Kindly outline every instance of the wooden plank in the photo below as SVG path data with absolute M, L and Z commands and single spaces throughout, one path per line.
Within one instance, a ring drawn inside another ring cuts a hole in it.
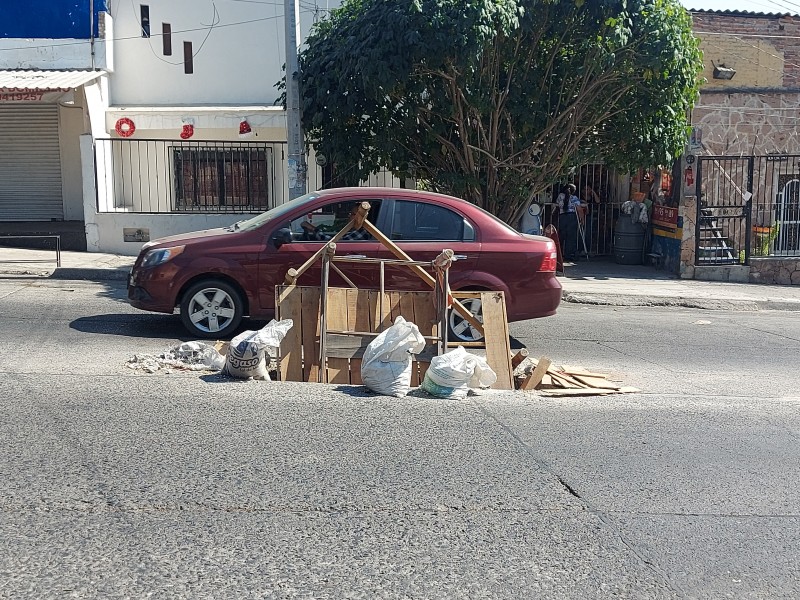
M 555 377 L 556 380 L 563 383 L 568 387 L 589 388 L 587 387 L 592 387 L 562 372 L 551 367 L 548 372 Z
M 302 288 L 302 320 L 303 376 L 305 381 L 317 383 L 319 374 L 319 347 L 320 325 L 320 288 L 307 286 Z
M 596 389 L 592 388 L 568 388 L 562 389 L 552 388 L 554 389 L 540 390 L 540 394 L 547 396 L 579 397 L 588 396 L 603 396 L 617 393 L 616 391 Z
M 595 377 L 588 377 L 580 375 L 574 375 L 573 378 L 593 388 L 617 390 L 622 386 L 620 386 L 603 378 Z
M 554 389 L 542 390 L 539 392 L 543 395 L 550 396 L 578 397 L 583 396 L 604 396 L 622 393 L 638 393 L 642 391 L 633 387 L 624 387 L 617 390 L 612 390 L 589 388 Z
M 327 325 L 330 329 L 343 330 L 347 330 L 348 326 L 348 313 L 347 294 L 348 290 L 344 288 L 329 288 L 328 293 L 328 304 Z M 328 383 L 350 383 L 349 370 L 349 363 L 348 359 L 338 358 L 328 358 L 326 373 Z
M 393 324 L 397 316 L 402 316 L 402 313 L 400 305 L 401 292 L 396 291 L 388 292 L 389 300 L 390 324 Z
M 380 242 L 391 252 L 396 256 L 405 260 L 412 260 L 410 256 L 401 249 L 368 220 L 364 222 L 364 229 L 374 236 L 374 238 Z M 474 327 L 483 334 L 483 326 L 458 300 L 454 298 L 453 307 Z M 408 267 L 432 288 L 435 288 L 435 280 L 433 276 L 420 266 L 412 265 Z
M 484 326 L 487 362 L 497 375 L 497 381 L 492 387 L 496 389 L 504 389 L 509 390 L 514 389 L 509 334 L 504 297 L 502 292 L 481 292 L 481 302 Z
M 303 381 L 302 358 L 302 328 L 303 324 L 301 290 L 295 286 L 276 286 L 276 313 L 279 319 L 293 319 L 293 325 L 281 342 L 279 370 L 281 381 Z
M 324 245 L 319 249 L 297 269 L 290 268 L 285 277 L 285 283 L 292 284 L 325 253 L 330 245 L 335 244 L 358 223 L 363 223 L 370 207 L 368 202 L 362 202 L 349 222 Z
M 582 367 L 576 366 L 566 365 L 562 365 L 559 370 L 569 375 L 580 375 L 590 377 L 604 378 L 608 378 L 608 374 L 592 372 Z
M 429 292 L 415 292 L 412 297 L 415 322 L 419 328 L 422 335 L 426 337 L 426 351 L 436 354 L 437 346 L 436 342 L 427 338 L 438 337 L 439 328 L 434 303 L 433 293 Z M 424 379 L 425 373 L 430 366 L 430 359 L 424 360 L 418 354 L 414 362 L 415 374 L 419 383 L 413 385 L 420 385 Z
M 368 297 L 368 290 L 349 289 L 346 291 L 347 299 L 347 309 L 348 331 L 358 331 L 369 330 L 370 324 L 369 306 Z M 362 359 L 353 357 L 349 362 L 349 375 L 351 384 L 362 385 L 363 381 L 361 377 L 361 369 Z M 367 340 L 361 339 L 361 346 L 364 350 L 371 340 Z
M 575 388 L 586 389 L 589 387 L 584 384 L 580 384 L 570 378 L 565 377 L 556 372 L 549 370 L 548 373 L 555 384 L 565 388 Z
M 512 369 L 516 369 L 523 361 L 523 360 L 529 356 L 529 352 L 526 348 L 522 348 L 515 354 L 513 356 L 511 363 Z
M 519 388 L 526 391 L 528 391 L 535 389 L 541 384 L 551 364 L 551 360 L 546 357 L 541 357 L 533 370 L 525 379 Z
M 433 294 L 425 292 L 414 292 L 412 296 L 413 304 L 413 310 L 415 317 L 415 322 L 423 336 L 438 336 L 438 326 L 436 313 L 433 301 Z

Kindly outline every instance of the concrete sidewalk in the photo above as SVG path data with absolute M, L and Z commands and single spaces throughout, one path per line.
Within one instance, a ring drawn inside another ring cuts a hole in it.
M 558 275 L 564 290 L 563 301 L 571 303 L 619 306 L 675 306 L 693 308 L 727 310 L 785 310 L 800 311 L 800 286 L 786 286 L 682 280 L 648 266 L 621 265 L 599 258 L 567 266 L 565 275 Z M 62 264 L 57 268 L 55 251 L 8 248 L 0 248 L 0 275 L 103 281 L 125 281 L 136 257 L 110 254 L 62 251 Z
M 565 274 L 559 276 L 563 289 L 563 301 L 572 303 L 621 306 L 672 306 L 718 310 L 785 310 L 800 311 L 800 286 L 789 286 L 685 280 L 650 266 L 636 265 L 620 265 L 600 258 L 579 262 L 565 268 Z

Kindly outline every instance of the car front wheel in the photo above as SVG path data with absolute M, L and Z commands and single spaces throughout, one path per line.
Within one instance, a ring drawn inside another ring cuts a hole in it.
M 180 316 L 183 324 L 192 335 L 202 339 L 218 339 L 228 337 L 234 332 L 239 325 L 243 317 L 244 305 L 240 292 L 231 285 L 221 280 L 206 280 L 197 283 L 188 288 L 183 295 L 180 307 Z
M 449 320 L 449 337 L 450 341 L 459 342 L 475 342 L 484 340 L 484 336 L 456 311 L 451 309 Z M 481 300 L 478 298 L 469 298 L 461 301 L 465 308 L 471 312 L 479 322 L 483 323 Z

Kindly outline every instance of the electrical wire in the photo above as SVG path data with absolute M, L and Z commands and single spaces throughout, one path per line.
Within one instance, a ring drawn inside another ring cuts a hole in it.
M 220 16 L 215 3 L 215 0 L 211 0 L 213 11 L 211 24 L 207 26 L 202 23 L 200 24 L 208 28 L 205 37 L 197 49 L 192 55 L 192 59 L 196 58 L 209 38 L 211 33 L 215 27 L 220 21 Z M 173 66 L 183 66 L 186 60 L 178 61 L 170 61 L 160 56 L 155 50 L 152 45 L 150 32 L 146 37 L 150 51 L 155 58 L 160 61 Z M 140 19 L 136 14 L 136 9 L 134 4 L 134 0 L 130 0 L 134 18 L 138 25 L 140 30 L 145 30 Z
M 84 45 L 88 43 L 88 39 L 61 43 L 23 46 L 19 47 L 10 47 L 0 48 L 0 51 L 9 50 L 21 50 L 51 48 L 78 45 Z M 217 29 L 235 26 L 245 25 L 253 23 L 269 21 L 275 19 L 282 19 L 284 14 L 280 14 L 272 16 L 230 23 L 219 24 L 214 27 Z M 102 39 L 98 41 L 109 42 L 125 41 L 141 39 L 141 35 L 129 36 Z M 172 35 L 200 31 L 206 31 L 208 26 L 185 29 L 172 31 Z M 155 33 L 150 36 L 158 38 L 163 35 L 159 33 Z

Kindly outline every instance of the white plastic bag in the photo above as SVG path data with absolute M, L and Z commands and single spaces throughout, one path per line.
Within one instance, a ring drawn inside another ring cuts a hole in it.
M 497 380 L 497 376 L 483 357 L 467 353 L 463 346 L 458 346 L 456 349 L 431 359 L 431 364 L 425 375 L 421 388 L 430 394 L 441 398 L 458 399 L 466 397 L 470 388 L 490 387 Z
M 268 367 L 270 356 L 277 356 L 281 341 L 293 324 L 291 319 L 276 321 L 274 319 L 259 331 L 245 331 L 232 339 L 227 353 L 223 372 L 227 375 L 239 378 L 251 378 L 269 381 Z
M 425 345 L 425 340 L 416 325 L 405 320 L 402 316 L 398 316 L 393 325 L 378 335 L 367 347 L 362 359 L 361 374 L 363 383 L 372 390 L 381 394 L 399 397 L 405 396 L 410 388 L 412 355 L 421 352 Z

